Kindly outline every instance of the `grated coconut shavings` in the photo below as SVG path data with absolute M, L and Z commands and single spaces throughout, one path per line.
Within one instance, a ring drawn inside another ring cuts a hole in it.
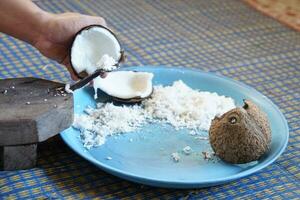
M 169 123 L 177 129 L 184 128 L 190 129 L 192 133 L 200 130 L 207 131 L 211 125 L 211 121 L 215 116 L 219 116 L 235 107 L 233 99 L 229 97 L 220 96 L 216 93 L 205 92 L 192 89 L 180 80 L 175 82 L 170 86 L 155 86 L 154 91 L 150 98 L 144 100 L 141 105 L 127 106 L 117 106 L 111 103 L 97 104 L 96 110 L 90 107 L 85 110 L 85 114 L 75 116 L 75 118 L 73 126 L 80 130 L 82 142 L 86 148 L 90 148 L 104 144 L 107 136 L 130 132 L 135 130 L 148 122 Z
M 187 146 L 183 148 L 182 151 L 187 155 L 191 154 L 192 150 L 193 149 L 189 146 Z
M 175 152 L 171 154 L 171 156 L 174 162 L 179 162 L 180 161 L 180 157 L 178 153 L 176 152 Z
M 116 62 L 114 58 L 106 54 L 104 54 L 96 64 L 97 68 L 99 69 L 103 69 L 105 71 L 111 71 L 117 68 L 116 65 L 117 62 Z
M 171 124 L 177 129 L 182 128 L 186 128 L 196 130 L 201 130 L 208 131 L 211 124 L 211 120 L 216 116 L 219 116 L 230 110 L 235 107 L 233 99 L 225 96 L 220 96 L 216 93 L 205 92 L 192 89 L 180 80 L 174 82 L 172 86 L 165 86 L 167 87 L 159 86 L 155 87 L 154 91 L 151 98 L 143 102 L 146 111 L 155 118 L 166 122 Z
M 146 121 L 147 115 L 145 111 L 141 107 L 136 105 L 132 106 L 116 106 L 111 103 L 102 104 L 104 103 L 99 103 L 95 109 L 89 107 L 84 110 L 86 114 L 80 115 L 75 116 L 73 126 L 81 131 L 81 138 L 84 145 L 88 149 L 94 146 L 99 146 L 104 144 L 106 137 L 114 134 L 130 132 L 135 130 L 142 125 Z

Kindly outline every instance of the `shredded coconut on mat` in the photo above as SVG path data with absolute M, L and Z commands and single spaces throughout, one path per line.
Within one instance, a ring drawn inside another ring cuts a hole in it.
M 86 148 L 102 145 L 105 141 L 106 136 L 134 131 L 145 123 L 148 122 L 156 122 L 169 123 L 177 129 L 182 128 L 187 128 L 193 131 L 203 130 L 207 131 L 211 125 L 211 121 L 215 116 L 219 116 L 235 107 L 233 99 L 229 97 L 220 96 L 216 93 L 194 90 L 186 85 L 185 83 L 180 80 L 175 82 L 170 86 L 155 86 L 154 91 L 150 98 L 144 100 L 141 105 L 127 106 L 117 106 L 111 103 L 101 104 L 97 104 L 97 109 L 89 108 L 85 110 L 86 114 L 75 116 L 75 118 L 73 126 L 80 130 L 83 143 Z

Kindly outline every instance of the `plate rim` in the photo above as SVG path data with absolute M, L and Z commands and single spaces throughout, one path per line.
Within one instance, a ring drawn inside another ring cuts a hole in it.
M 211 186 L 218 185 L 238 179 L 252 174 L 259 171 L 273 163 L 283 153 L 287 146 L 289 138 L 289 127 L 287 121 L 285 117 L 278 107 L 267 97 L 263 94 L 252 87 L 247 85 L 244 83 L 216 73 L 203 71 L 203 70 L 191 67 L 173 66 L 159 65 L 161 66 L 145 65 L 141 66 L 129 66 L 123 67 L 118 70 L 138 70 L 148 68 L 162 69 L 183 70 L 192 71 L 206 75 L 208 75 L 213 78 L 217 78 L 222 79 L 226 81 L 247 89 L 256 94 L 257 94 L 266 100 L 268 104 L 272 106 L 274 110 L 278 113 L 284 125 L 284 129 L 286 133 L 283 143 L 280 148 L 276 151 L 274 156 L 270 158 L 267 162 L 260 164 L 241 172 L 233 175 L 227 176 L 220 178 L 216 178 L 209 180 L 190 182 L 186 182 L 186 180 L 179 180 L 173 181 L 163 180 L 155 178 L 148 178 L 141 176 L 136 175 L 132 173 L 117 169 L 97 160 L 90 155 L 84 152 L 72 145 L 68 141 L 68 135 L 64 133 L 66 133 L 71 127 L 67 129 L 60 133 L 60 135 L 66 144 L 74 151 L 79 155 L 104 171 L 108 173 L 116 176 L 123 179 L 129 180 L 134 182 L 157 187 L 174 188 L 180 188 L 184 189 L 191 188 L 198 188 L 207 187 Z

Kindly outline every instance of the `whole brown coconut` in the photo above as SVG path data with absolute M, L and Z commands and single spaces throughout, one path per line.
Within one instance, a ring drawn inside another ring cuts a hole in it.
M 267 117 L 265 113 L 259 109 L 259 107 L 249 100 L 244 100 L 244 106 L 240 108 L 235 108 L 222 115 L 221 117 L 216 117 L 212 122 L 209 132 L 209 137 L 210 143 L 214 151 L 218 157 L 227 162 L 235 164 L 240 164 L 249 162 L 257 160 L 265 153 L 270 149 L 271 137 L 271 131 L 269 123 Z

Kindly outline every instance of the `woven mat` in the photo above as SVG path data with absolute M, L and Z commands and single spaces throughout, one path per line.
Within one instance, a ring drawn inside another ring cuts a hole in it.
M 244 0 L 256 9 L 266 14 L 267 15 L 272 17 L 296 30 L 300 31 L 300 1 L 298 0 Z
M 239 0 L 189 0 L 185 1 L 173 0 L 154 1 L 142 0 L 121 0 L 99 1 L 83 0 L 79 1 L 69 0 L 42 0 L 36 1 L 39 6 L 52 12 L 74 11 L 88 14 L 105 16 L 110 26 L 117 32 L 129 56 L 127 65 L 161 65 L 195 67 L 202 70 L 224 75 L 247 84 L 257 89 L 277 104 L 288 120 L 290 131 L 289 145 L 283 155 L 273 164 L 253 175 L 219 186 L 194 190 L 179 190 L 155 188 L 141 185 L 122 180 L 106 173 L 95 167 L 71 151 L 62 141 L 60 137 L 56 137 L 39 145 L 38 165 L 35 169 L 7 172 L 0 172 L 0 198 L 23 199 L 87 199 L 96 197 L 104 199 L 149 199 L 153 198 L 170 199 L 194 199 L 198 198 L 209 199 L 300 199 L 300 193 L 300 34 L 287 28 L 276 21 L 257 12 Z M 70 77 L 64 68 L 46 59 L 28 45 L 2 34 L 0 38 L 0 78 L 27 76 L 35 76 L 53 80 L 68 81 Z

